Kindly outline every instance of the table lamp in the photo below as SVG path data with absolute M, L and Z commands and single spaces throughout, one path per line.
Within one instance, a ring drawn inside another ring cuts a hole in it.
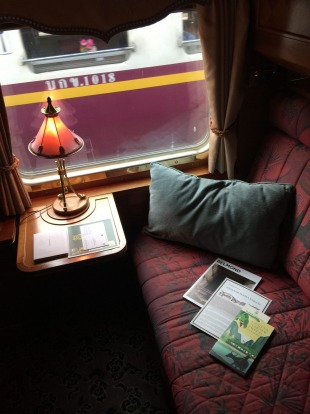
M 50 97 L 47 98 L 47 107 L 41 109 L 41 112 L 46 116 L 38 133 L 34 139 L 29 143 L 28 148 L 33 155 L 46 158 L 57 159 L 56 162 L 61 185 L 61 191 L 53 205 L 54 212 L 62 216 L 76 216 L 86 211 L 89 206 L 89 201 L 86 196 L 75 191 L 68 178 L 66 170 L 64 157 L 75 153 L 82 149 L 84 145 L 84 140 L 67 128 L 59 116 L 60 108 L 52 105 L 52 101 Z M 68 191 L 67 186 L 69 186 L 73 194 L 68 195 Z

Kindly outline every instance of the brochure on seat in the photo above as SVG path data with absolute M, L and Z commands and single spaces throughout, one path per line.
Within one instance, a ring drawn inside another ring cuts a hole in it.
M 250 272 L 222 259 L 218 258 L 201 276 L 184 295 L 183 297 L 188 300 L 201 307 L 206 303 L 215 291 L 226 278 L 233 280 L 253 290 L 255 289 L 261 279 L 261 277 Z
M 209 354 L 218 359 L 223 363 L 242 375 L 246 374 L 254 362 L 274 330 L 274 327 L 268 324 L 269 317 L 246 304 L 238 313 L 234 319 L 229 325 L 209 352 Z
M 251 306 L 260 312 L 264 313 L 272 301 L 268 298 L 230 279 L 226 278 L 192 320 L 191 324 L 217 339 L 220 337 L 242 308 L 247 304 Z
M 113 227 L 111 218 L 99 221 L 88 223 L 73 225 L 68 227 L 68 236 L 69 252 L 68 257 L 74 257 L 99 251 L 111 249 L 117 247 L 119 243 Z

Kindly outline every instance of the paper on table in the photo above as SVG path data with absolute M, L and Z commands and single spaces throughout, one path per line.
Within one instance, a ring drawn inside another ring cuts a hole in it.
M 83 247 L 84 250 L 88 250 L 104 246 L 109 243 L 104 224 L 104 222 L 98 222 L 96 223 L 92 223 L 81 226 L 81 235 Z
M 112 249 L 118 246 L 118 239 L 111 219 L 100 220 L 100 221 L 82 224 L 79 224 L 68 226 L 68 236 L 69 252 L 68 257 L 70 258 L 105 250 Z
M 63 257 L 68 255 L 68 249 L 67 232 L 66 228 L 62 227 L 48 232 L 35 233 L 33 237 L 33 257 L 35 262 L 47 260 L 49 259 Z

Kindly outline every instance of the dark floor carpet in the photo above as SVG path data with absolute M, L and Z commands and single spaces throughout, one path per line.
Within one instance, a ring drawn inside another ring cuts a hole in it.
M 5 274 L 2 269 L 2 296 L 0 323 L 1 336 L 0 347 L 0 414 L 119 414 L 124 413 L 167 414 L 172 412 L 165 392 L 160 362 L 135 274 L 129 258 L 126 256 L 121 259 L 107 264 L 98 264 L 81 268 L 71 271 L 33 277 L 25 274 Z

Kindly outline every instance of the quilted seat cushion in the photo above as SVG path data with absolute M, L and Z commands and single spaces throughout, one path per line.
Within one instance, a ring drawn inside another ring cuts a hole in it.
M 270 127 L 261 146 L 261 150 L 257 155 L 252 170 L 247 181 L 252 182 L 260 181 L 282 183 L 290 183 L 294 185 L 296 191 L 296 195 L 290 208 L 290 213 L 287 217 L 281 238 L 282 242 L 279 251 L 279 260 L 289 274 L 302 288 L 305 293 L 310 297 L 310 104 L 307 99 L 293 94 L 279 94 L 271 101 L 269 114 L 270 122 Z
M 299 95 L 285 91 L 286 92 L 279 92 L 271 98 L 270 103 L 269 116 L 270 123 L 287 135 L 298 141 L 304 145 L 310 148 L 310 125 L 309 121 L 310 111 L 310 103 L 308 99 Z
M 310 412 L 310 300 L 293 279 L 284 272 L 278 273 L 260 269 L 231 259 L 229 261 L 251 272 L 258 274 L 262 279 L 256 290 L 273 300 L 266 313 L 271 316 L 270 322 L 275 328 L 275 334 L 262 353 L 246 378 L 240 376 L 211 357 L 208 353 L 216 340 L 189 324 L 199 308 L 183 298 L 183 294 L 213 262 L 217 256 L 194 247 L 157 239 L 142 233 L 135 241 L 133 248 L 133 256 L 142 290 L 176 406 L 178 414 L 210 414 L 221 413 L 238 414 L 259 413 L 286 414 Z

